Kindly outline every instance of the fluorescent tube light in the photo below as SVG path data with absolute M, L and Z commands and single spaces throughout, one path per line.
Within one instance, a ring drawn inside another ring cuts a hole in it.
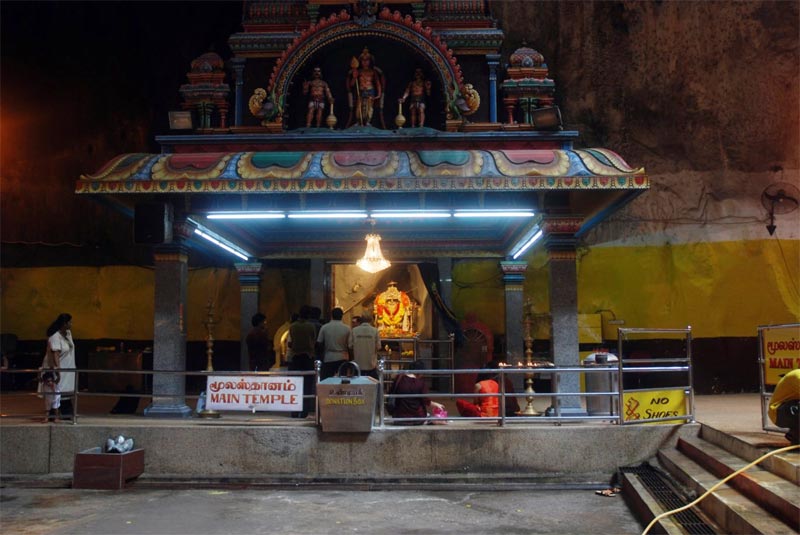
M 383 218 L 406 218 L 415 219 L 438 218 L 447 218 L 451 217 L 451 213 L 446 211 L 430 211 L 411 210 L 407 211 L 376 211 L 370 212 L 370 216 L 376 219 Z
M 224 243 L 218 239 L 211 235 L 196 228 L 194 231 L 194 233 L 212 243 L 245 261 L 249 260 L 249 255 L 247 256 L 241 252 L 236 250 L 231 246 Z
M 226 220 L 272 219 L 285 219 L 286 215 L 282 212 L 211 212 L 206 215 L 207 219 Z
M 455 217 L 486 218 L 503 218 L 526 217 L 533 217 L 536 213 L 532 210 L 456 210 L 454 214 Z
M 293 219 L 365 219 L 369 216 L 366 212 L 360 211 L 321 211 L 319 212 L 291 212 L 288 214 L 288 218 Z
M 543 231 L 539 230 L 526 242 L 514 253 L 512 255 L 512 259 L 515 260 L 520 256 L 536 242 L 543 235 Z

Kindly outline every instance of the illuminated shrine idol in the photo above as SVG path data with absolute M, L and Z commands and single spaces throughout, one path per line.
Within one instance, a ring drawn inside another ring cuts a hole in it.
M 389 282 L 387 290 L 378 294 L 374 302 L 374 315 L 377 327 L 382 338 L 402 337 L 415 335 L 415 312 L 418 306 L 407 294 L 396 287 L 396 282 Z

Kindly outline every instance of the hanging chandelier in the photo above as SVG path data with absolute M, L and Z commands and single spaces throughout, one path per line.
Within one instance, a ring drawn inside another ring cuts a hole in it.
M 367 234 L 366 238 L 367 244 L 366 250 L 364 256 L 355 263 L 361 269 L 370 273 L 375 273 L 383 270 L 391 266 L 390 262 L 384 258 L 380 247 L 380 243 L 381 238 L 379 234 Z

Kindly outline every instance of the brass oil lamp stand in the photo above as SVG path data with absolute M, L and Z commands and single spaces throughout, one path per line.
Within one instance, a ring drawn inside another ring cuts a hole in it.
M 525 373 L 525 393 L 526 407 L 517 414 L 524 416 L 538 416 L 542 415 L 534 407 L 535 392 L 533 387 L 534 381 L 533 345 L 532 328 L 533 321 L 530 309 L 530 304 L 528 301 L 525 305 L 526 312 L 523 320 L 524 330 L 525 356 L 525 362 L 524 367 L 529 371 Z
M 213 329 L 218 322 L 215 320 L 213 312 L 213 301 L 209 300 L 207 307 L 207 315 L 206 319 L 203 323 L 207 331 L 206 340 L 206 344 L 207 366 L 205 370 L 206 373 L 214 373 L 213 362 L 213 346 L 214 344 Z M 204 407 L 205 408 L 197 413 L 204 418 L 220 418 L 220 413 L 215 410 L 210 410 Z

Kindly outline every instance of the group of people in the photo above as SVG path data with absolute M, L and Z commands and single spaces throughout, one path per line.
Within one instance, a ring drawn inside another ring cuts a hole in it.
M 377 378 L 377 355 L 380 348 L 380 337 L 377 329 L 371 325 L 371 318 L 366 315 L 354 317 L 352 327 L 343 322 L 344 312 L 341 307 L 332 308 L 330 320 L 323 324 L 312 306 L 304 305 L 289 326 L 287 339 L 288 351 L 288 370 L 293 371 L 314 371 L 314 362 L 318 357 L 322 362 L 320 381 L 336 375 L 343 362 L 353 361 L 357 364 L 362 374 Z M 313 407 L 313 398 L 305 397 L 303 410 L 292 414 L 296 418 L 306 418 Z M 314 375 L 304 375 L 304 395 L 309 396 L 314 393 Z
M 381 126 L 385 129 L 383 114 L 386 80 L 383 71 L 375 65 L 374 57 L 366 46 L 360 55 L 352 59 L 346 83 L 348 94 L 349 117 L 347 123 L 347 127 L 357 124 L 363 126 L 371 125 L 376 105 L 380 111 Z M 306 118 L 306 127 L 321 126 L 323 111 L 328 104 L 332 115 L 334 99 L 328 83 L 323 79 L 321 67 L 313 67 L 311 80 L 303 81 L 303 94 L 309 96 Z M 425 122 L 425 106 L 426 97 L 430 97 L 432 84 L 425 77 L 422 68 L 416 68 L 412 81 L 408 83 L 402 96 L 398 101 L 401 105 L 409 100 L 412 127 L 423 127 Z

